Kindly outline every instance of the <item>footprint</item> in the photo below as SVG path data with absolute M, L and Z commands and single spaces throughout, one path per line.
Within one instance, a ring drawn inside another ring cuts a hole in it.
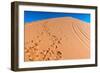
M 38 43 L 34 43 L 35 46 L 38 46 Z
M 61 44 L 60 40 L 59 42 L 58 40 L 58 44 Z
M 30 41 L 33 43 L 33 40 Z

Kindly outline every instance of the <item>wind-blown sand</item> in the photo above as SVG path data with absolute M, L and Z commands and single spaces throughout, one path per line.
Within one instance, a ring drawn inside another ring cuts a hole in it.
M 89 24 L 77 19 L 69 17 L 63 17 L 59 18 L 55 18 L 43 20 L 29 23 L 25 24 L 25 52 L 24 50 L 25 55 L 24 60 L 27 61 L 35 61 L 52 60 L 63 60 L 80 59 L 85 59 L 90 58 L 90 24 Z

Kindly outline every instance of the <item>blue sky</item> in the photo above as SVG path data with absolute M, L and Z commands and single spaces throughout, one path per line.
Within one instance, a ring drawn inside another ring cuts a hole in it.
M 76 13 L 67 13 L 53 12 L 48 12 L 34 11 L 24 11 L 24 23 L 33 22 L 46 19 L 52 18 L 65 17 L 71 17 L 79 19 L 85 22 L 90 23 L 90 14 Z

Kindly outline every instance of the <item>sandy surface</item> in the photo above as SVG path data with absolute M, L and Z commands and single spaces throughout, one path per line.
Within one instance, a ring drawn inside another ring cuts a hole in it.
M 55 18 L 44 20 L 33 22 L 25 24 L 25 52 L 24 50 L 25 55 L 24 60 L 27 61 L 35 61 L 52 60 L 65 60 L 69 59 L 67 60 L 74 59 L 83 59 L 90 58 L 90 24 L 84 22 L 74 18 L 68 17 L 64 17 L 60 18 Z

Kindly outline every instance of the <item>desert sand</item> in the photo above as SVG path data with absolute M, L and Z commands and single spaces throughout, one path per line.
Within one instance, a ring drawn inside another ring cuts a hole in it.
M 24 59 L 26 62 L 31 61 L 39 61 L 56 60 L 64 60 L 81 59 L 85 59 L 90 58 L 90 24 L 75 18 L 69 17 L 61 17 L 59 18 L 53 18 L 39 21 L 28 23 L 25 24 L 25 30 L 24 28 L 25 34 L 25 44 Z

